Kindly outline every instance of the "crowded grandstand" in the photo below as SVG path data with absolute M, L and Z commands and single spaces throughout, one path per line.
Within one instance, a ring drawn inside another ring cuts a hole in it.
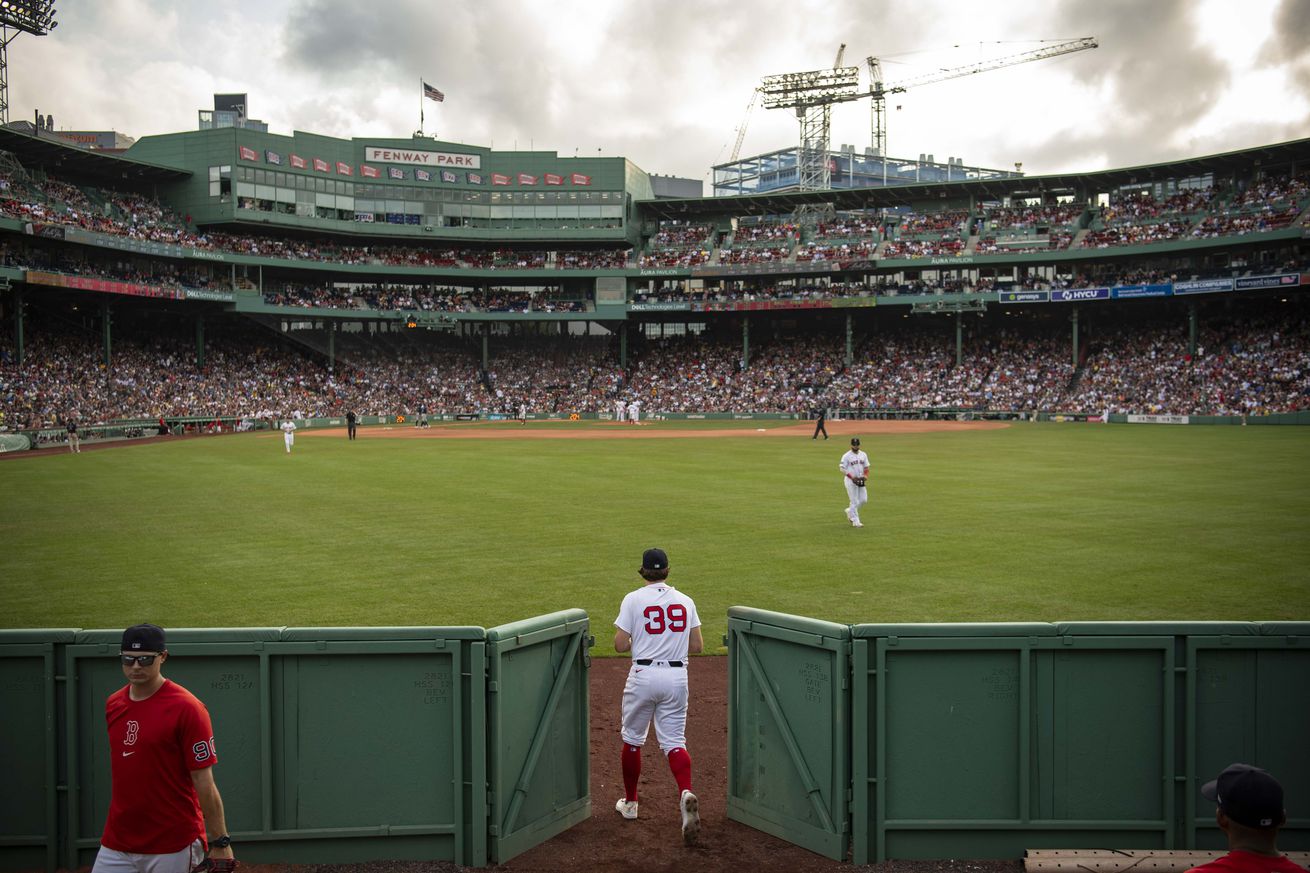
M 277 419 L 369 415 L 494 416 L 526 406 L 536 417 L 606 416 L 616 400 L 640 400 L 645 414 L 809 414 L 821 407 L 852 416 L 1272 416 L 1310 406 L 1310 327 L 1301 294 L 1310 260 L 1310 140 L 1124 171 L 724 198 L 658 199 L 640 171 L 621 159 L 567 159 L 547 154 L 527 173 L 488 149 L 465 156 L 460 173 L 385 164 L 389 142 L 336 141 L 331 161 L 300 156 L 310 148 L 296 138 L 233 129 L 144 138 L 123 156 L 99 155 L 0 130 L 0 428 L 36 434 L 65 423 L 174 427 L 259 427 Z M 451 155 L 457 147 L 426 142 L 404 155 Z M 175 145 L 204 144 L 203 160 Z

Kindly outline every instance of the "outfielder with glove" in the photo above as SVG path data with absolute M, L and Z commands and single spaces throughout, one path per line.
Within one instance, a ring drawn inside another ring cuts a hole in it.
M 669 565 L 666 553 L 659 548 L 645 550 L 639 574 L 647 584 L 625 596 L 616 620 L 615 649 L 621 653 L 631 652 L 632 662 L 622 698 L 622 745 L 621 766 L 626 795 L 616 801 L 616 811 L 626 820 L 638 819 L 638 783 L 641 771 L 641 752 L 653 721 L 658 742 L 680 791 L 679 807 L 684 844 L 693 846 L 700 832 L 699 800 L 692 790 L 692 761 L 686 749 L 685 730 L 689 692 L 687 672 L 689 654 L 703 651 L 701 626 L 694 600 L 667 583 Z
M 845 478 L 844 482 L 850 503 L 845 511 L 847 519 L 854 528 L 864 527 L 859 517 L 859 510 L 867 501 L 867 478 L 870 466 L 868 457 L 860 448 L 859 437 L 851 438 L 851 448 L 842 456 L 839 467 Z
M 127 685 L 108 696 L 106 710 L 111 760 L 111 800 L 105 828 L 92 873 L 191 873 L 202 870 L 226 871 L 236 869 L 221 798 L 211 770 L 217 760 L 210 717 L 205 706 L 186 689 L 162 676 L 161 667 L 168 657 L 163 629 L 150 623 L 130 627 L 123 633 L 120 657 Z

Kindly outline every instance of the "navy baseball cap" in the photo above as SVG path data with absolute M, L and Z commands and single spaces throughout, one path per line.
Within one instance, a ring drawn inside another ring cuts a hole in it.
M 860 439 L 857 437 L 853 437 L 850 444 L 853 446 L 860 446 Z
M 1247 764 L 1235 763 L 1226 768 L 1216 779 L 1202 786 L 1201 793 L 1206 799 L 1216 802 L 1221 810 L 1233 821 L 1252 828 L 1268 828 L 1281 826 L 1284 812 L 1284 795 L 1282 786 L 1265 770 Z
M 161 652 L 166 651 L 164 630 L 158 626 L 146 623 L 133 626 L 126 629 L 122 637 L 121 650 L 125 652 L 133 651 Z
M 643 554 L 642 570 L 660 570 L 667 569 L 669 565 L 668 559 L 666 554 L 663 550 L 656 548 L 646 550 Z

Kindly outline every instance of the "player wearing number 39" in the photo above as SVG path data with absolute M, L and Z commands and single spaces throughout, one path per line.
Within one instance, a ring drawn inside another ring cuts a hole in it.
M 851 448 L 842 456 L 839 467 L 844 476 L 844 483 L 849 501 L 846 515 L 851 525 L 858 528 L 863 526 L 859 516 L 859 509 L 868 501 L 867 488 L 867 478 L 869 470 L 869 458 L 860 448 L 860 441 L 857 437 L 851 439 Z
M 638 818 L 638 785 L 641 769 L 641 751 L 653 720 L 657 739 L 680 791 L 679 807 L 684 844 L 694 845 L 700 830 L 699 802 L 692 790 L 692 761 L 685 747 L 685 729 L 688 700 L 687 655 L 703 651 L 701 624 L 693 600 L 667 583 L 669 564 L 665 551 L 656 548 L 645 550 L 639 574 L 647 583 L 624 597 L 616 623 L 615 648 L 619 653 L 631 652 L 632 662 L 622 698 L 622 745 L 621 764 L 626 796 L 616 801 L 616 810 L 626 819 Z
M 123 634 L 119 658 L 127 685 L 110 695 L 106 702 L 111 778 L 111 797 L 107 819 L 92 873 L 187 873 L 209 857 L 214 869 L 231 869 L 235 864 L 221 799 L 211 770 L 217 760 L 210 717 L 204 705 L 186 689 L 162 676 L 161 668 L 168 657 L 163 629 L 150 623 L 129 627 Z

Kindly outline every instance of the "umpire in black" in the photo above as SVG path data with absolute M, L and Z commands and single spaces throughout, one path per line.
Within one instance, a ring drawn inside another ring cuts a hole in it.
M 814 409 L 812 414 L 816 417 L 816 426 L 812 439 L 816 439 L 821 431 L 826 441 L 829 437 L 826 428 L 827 405 L 825 401 L 821 400 L 818 406 Z
M 357 417 L 353 410 L 349 410 L 346 414 L 346 418 L 348 431 L 348 440 L 356 440 Z

